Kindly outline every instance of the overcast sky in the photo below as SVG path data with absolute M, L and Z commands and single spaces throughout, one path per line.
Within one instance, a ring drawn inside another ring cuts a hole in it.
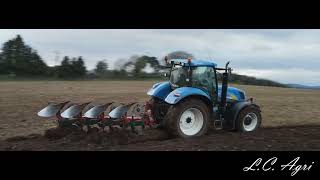
M 30 29 L 0 29 L 0 42 L 1 44 L 19 34 L 23 37 L 26 43 L 36 50 L 48 65 L 55 65 L 56 50 L 60 53 L 60 60 L 64 55 L 73 56 L 83 56 L 88 69 L 93 69 L 97 61 L 106 59 L 112 69 L 114 62 L 122 58 L 128 58 L 133 55 L 145 55 L 154 56 L 161 58 L 171 51 L 182 50 L 194 54 L 197 59 L 211 59 L 216 62 L 219 66 L 223 66 L 229 59 L 231 62 L 231 66 L 236 73 L 270 79 L 283 83 L 296 83 L 310 85 L 320 85 L 320 30 L 256 30 L 252 29 L 248 30 L 235 30 L 230 29 L 226 30 L 201 30 L 197 29 L 191 30 L 184 29 L 175 30 L 171 29 L 163 30 L 142 29 L 138 30 L 134 29 L 112 29 L 108 30 L 78 29 L 38 29 L 34 30 Z

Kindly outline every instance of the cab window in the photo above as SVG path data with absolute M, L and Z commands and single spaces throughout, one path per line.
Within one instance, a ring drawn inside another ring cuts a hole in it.
M 210 96 L 214 96 L 216 86 L 215 81 L 215 73 L 213 68 L 211 67 L 194 67 L 192 70 L 192 86 L 195 87 L 200 88 L 206 91 Z

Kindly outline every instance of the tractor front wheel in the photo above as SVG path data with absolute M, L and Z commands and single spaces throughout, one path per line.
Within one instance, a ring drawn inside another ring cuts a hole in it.
M 253 107 L 249 106 L 242 110 L 239 115 L 236 124 L 236 129 L 241 132 L 251 132 L 256 130 L 261 124 L 261 120 L 262 121 L 260 110 L 255 107 Z
M 166 121 L 165 125 L 167 130 L 171 135 L 185 138 L 196 137 L 204 135 L 208 131 L 209 123 L 209 109 L 206 104 L 202 101 L 198 99 L 187 99 L 175 105 L 172 105 L 168 110 L 165 120 Z

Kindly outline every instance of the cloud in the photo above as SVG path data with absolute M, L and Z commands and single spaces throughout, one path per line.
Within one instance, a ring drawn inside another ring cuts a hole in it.
M 116 64 L 127 59 L 133 55 L 146 55 L 155 56 L 161 58 L 171 51 L 181 50 L 190 52 L 200 59 L 213 59 L 220 66 L 224 66 L 225 62 L 230 60 L 231 64 L 234 69 L 243 69 L 252 70 L 253 76 L 260 76 L 283 82 L 289 82 L 302 83 L 307 82 L 320 84 L 320 80 L 313 77 L 319 77 L 320 61 L 320 30 L 305 30 L 297 29 L 288 30 L 234 29 L 223 29 L 213 30 L 207 29 L 203 30 L 199 29 L 109 29 L 28 29 L 21 29 L 17 30 L 11 29 L 2 29 L 0 32 L 0 42 L 4 42 L 13 37 L 17 34 L 21 34 L 27 43 L 37 50 L 46 62 L 50 65 L 54 65 L 55 54 L 54 51 L 59 51 L 63 57 L 64 55 L 73 56 L 83 56 L 89 69 L 93 69 L 98 60 L 107 59 L 109 64 L 110 68 L 116 68 Z M 313 80 L 300 79 L 295 76 L 287 74 L 293 69 L 297 69 L 301 70 L 302 76 Z M 274 71 L 276 75 L 269 75 Z M 263 74 L 258 72 L 266 72 Z
M 262 78 L 272 80 L 276 79 L 281 82 L 290 84 L 294 84 L 298 82 L 301 84 L 306 85 L 312 85 L 316 86 L 319 85 L 320 73 L 317 71 L 308 70 L 304 69 L 296 68 L 293 68 L 289 69 L 262 69 L 258 70 L 254 69 L 240 69 L 233 71 L 236 73 L 244 75 L 253 76 L 257 77 L 258 78 Z

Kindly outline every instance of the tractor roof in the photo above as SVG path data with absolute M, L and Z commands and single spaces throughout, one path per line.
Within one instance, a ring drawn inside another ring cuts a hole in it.
M 200 66 L 215 67 L 217 66 L 217 64 L 211 61 L 207 60 L 203 60 L 191 59 L 191 66 Z M 188 59 L 172 59 L 169 61 L 173 61 L 175 63 L 182 63 L 180 64 L 184 65 L 188 63 Z

